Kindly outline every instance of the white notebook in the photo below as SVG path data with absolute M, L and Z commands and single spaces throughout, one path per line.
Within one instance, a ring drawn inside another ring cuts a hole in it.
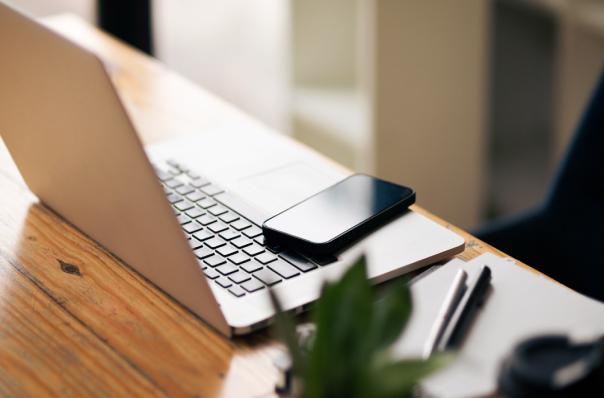
M 428 394 L 441 397 L 463 397 L 483 395 L 495 392 L 496 380 L 501 360 L 511 351 L 516 343 L 528 337 L 545 333 L 563 333 L 578 338 L 591 338 L 604 333 L 604 304 L 581 295 L 547 278 L 517 266 L 513 261 L 504 259 L 491 254 L 484 254 L 466 263 L 460 260 L 453 260 L 413 284 L 414 311 L 407 327 L 393 349 L 397 357 L 421 356 L 431 327 L 457 270 L 461 268 L 466 269 L 470 282 L 483 264 L 492 269 L 492 290 L 484 306 L 477 316 L 454 363 L 423 381 L 422 386 Z

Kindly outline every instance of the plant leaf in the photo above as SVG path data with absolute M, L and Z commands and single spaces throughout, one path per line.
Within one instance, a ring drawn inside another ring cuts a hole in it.
M 326 285 L 315 309 L 314 317 L 317 327 L 314 346 L 309 359 L 305 389 L 306 397 L 339 396 L 351 396 L 355 393 L 357 384 L 363 377 L 362 373 L 367 371 L 371 353 L 362 343 L 367 336 L 372 318 L 372 309 L 373 295 L 365 272 L 365 260 L 362 256 L 343 276 L 338 282 Z
M 375 397 L 393 397 L 410 396 L 413 389 L 417 382 L 431 373 L 441 368 L 450 362 L 454 356 L 447 354 L 439 353 L 426 360 L 418 359 L 407 359 L 389 363 L 375 368 L 372 374 L 372 378 L 373 390 L 377 392 Z
M 384 349 L 390 345 L 400 336 L 408 321 L 412 312 L 412 298 L 407 278 L 399 278 L 390 288 L 380 301 L 374 301 L 373 319 L 371 323 L 371 338 L 374 350 Z

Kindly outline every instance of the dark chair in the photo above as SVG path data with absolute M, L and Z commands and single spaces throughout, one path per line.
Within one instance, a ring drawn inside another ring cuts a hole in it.
M 484 229 L 475 233 L 477 237 L 572 288 L 591 297 L 604 301 L 604 73 L 603 73 L 588 105 L 556 178 L 548 198 L 539 209 L 507 221 L 496 222 Z
M 135 47 L 151 55 L 153 54 L 152 15 L 152 4 L 150 0 L 126 0 L 122 1 L 108 0 L 97 0 L 98 21 L 99 27 Z

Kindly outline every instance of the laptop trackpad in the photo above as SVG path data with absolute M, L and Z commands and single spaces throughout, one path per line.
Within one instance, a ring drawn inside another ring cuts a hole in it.
M 339 181 L 339 176 L 327 174 L 303 162 L 295 162 L 267 171 L 241 178 L 233 188 L 235 192 L 256 206 L 272 215 L 284 210 L 318 192 Z

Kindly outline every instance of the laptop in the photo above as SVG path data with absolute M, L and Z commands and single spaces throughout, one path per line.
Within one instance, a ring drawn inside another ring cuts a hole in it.
M 407 212 L 339 254 L 334 262 L 322 265 L 291 251 L 270 250 L 265 246 L 261 226 L 265 219 L 348 176 L 350 172 L 311 150 L 252 121 L 245 128 L 218 127 L 185 135 L 153 146 L 144 147 L 108 75 L 104 64 L 98 57 L 0 2 L 0 134 L 26 183 L 42 202 L 224 335 L 245 334 L 266 326 L 274 315 L 268 293 L 269 288 L 277 294 L 286 310 L 301 311 L 318 298 L 324 282 L 338 278 L 362 253 L 368 257 L 368 276 L 372 282 L 379 283 L 451 256 L 464 250 L 464 240 L 459 235 L 413 211 Z

